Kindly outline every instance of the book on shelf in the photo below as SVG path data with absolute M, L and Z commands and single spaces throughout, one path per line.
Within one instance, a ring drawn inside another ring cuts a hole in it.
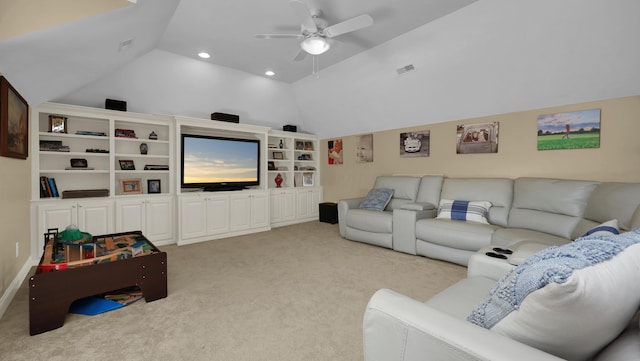
M 54 178 L 49 178 L 41 175 L 40 180 L 40 194 L 41 198 L 59 197 L 59 194 L 56 183 Z
M 104 136 L 108 135 L 104 132 L 92 131 L 84 131 L 80 130 L 75 132 L 76 135 L 82 135 L 99 136 Z
M 96 168 L 92 167 L 76 167 L 68 166 L 70 167 L 65 167 L 65 170 L 93 170 Z
M 119 129 L 115 129 L 115 137 L 135 138 L 137 139 L 137 137 L 134 130 L 127 129 L 123 129 L 117 128 Z
M 46 140 L 41 140 L 39 141 L 40 151 L 45 151 L 69 152 L 70 148 L 69 147 L 62 144 L 62 141 Z

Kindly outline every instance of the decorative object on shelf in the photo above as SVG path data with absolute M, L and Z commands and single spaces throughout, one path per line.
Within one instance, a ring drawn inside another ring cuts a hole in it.
M 135 170 L 134 160 L 119 160 L 119 162 L 121 170 Z
M 62 141 L 52 140 L 41 140 L 39 141 L 40 147 L 40 151 L 48 151 L 65 152 L 69 152 L 70 150 L 69 146 L 62 145 Z
M 148 152 L 148 145 L 145 143 L 141 143 L 139 149 L 140 147 L 140 152 L 142 155 L 146 155 Z
M 298 156 L 298 160 L 312 160 L 311 155 L 312 154 L 304 153 L 306 154 L 301 154 Z
M 87 160 L 82 158 L 71 158 L 70 161 L 70 166 L 73 168 L 87 168 L 88 166 Z
M 276 165 L 275 167 L 275 162 L 271 161 L 268 161 L 268 170 L 277 170 Z
M 87 189 L 85 190 L 67 190 L 62 192 L 62 199 L 75 198 L 98 197 L 109 197 L 109 189 Z
M 148 179 L 147 182 L 147 189 L 148 193 L 161 193 L 161 180 L 159 179 Z
M 152 140 L 156 140 L 158 139 L 158 135 L 154 132 L 156 131 L 152 131 L 149 135 L 149 139 Z
M 137 137 L 134 130 L 127 129 L 123 129 L 117 128 L 119 129 L 115 129 L 115 137 L 134 138 L 138 139 L 137 138 Z
M 85 150 L 87 151 L 85 152 L 92 153 L 109 153 L 109 150 L 101 149 L 89 148 Z
M 273 153 L 273 159 L 283 160 L 284 158 L 284 154 L 283 152 L 275 151 Z
M 137 178 L 135 179 L 121 179 L 120 182 L 121 190 L 122 194 L 133 194 L 142 193 L 141 180 L 142 179 Z
M 304 141 L 296 141 L 295 144 L 295 149 L 298 150 L 304 150 Z
M 26 159 L 28 155 L 28 139 L 29 109 L 28 104 L 4 77 L 0 76 L 0 155 L 15 158 Z
M 144 170 L 160 170 L 167 171 L 169 170 L 169 166 L 167 165 L 150 165 L 148 164 L 144 166 Z
M 276 187 L 279 188 L 281 188 L 281 185 L 284 179 L 280 173 L 278 173 L 275 178 L 274 181 L 276 183 Z
M 108 135 L 104 132 L 94 131 L 87 131 L 79 130 L 74 134 L 78 135 L 82 135 L 99 136 L 106 136 Z
M 55 115 L 49 115 L 49 132 L 56 133 L 67 133 L 67 122 L 68 118 L 66 117 Z
M 284 148 L 284 144 L 282 139 L 280 139 L 279 146 L 280 149 L 283 149 Z
M 314 184 L 313 173 L 304 173 L 302 174 L 303 186 L 313 186 Z

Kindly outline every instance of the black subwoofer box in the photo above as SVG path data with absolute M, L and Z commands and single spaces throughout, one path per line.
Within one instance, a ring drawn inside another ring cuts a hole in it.
M 105 99 L 105 109 L 115 110 L 122 111 L 127 111 L 127 102 L 125 101 L 109 99 Z
M 239 115 L 216 112 L 213 112 L 215 113 L 211 113 L 211 120 L 224 121 L 226 122 L 239 123 Z
M 332 202 L 319 203 L 319 221 L 322 222 L 334 224 L 338 223 L 337 204 Z

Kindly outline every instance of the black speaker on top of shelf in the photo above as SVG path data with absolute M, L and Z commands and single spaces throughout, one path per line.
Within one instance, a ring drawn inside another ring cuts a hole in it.
M 283 131 L 296 132 L 297 132 L 297 126 L 293 125 L 284 125 L 283 127 Z
M 211 113 L 211 120 L 224 121 L 226 122 L 239 123 L 239 115 L 216 112 L 213 112 L 215 113 Z
M 127 111 L 127 102 L 125 101 L 109 99 L 105 99 L 105 109 L 123 111 Z

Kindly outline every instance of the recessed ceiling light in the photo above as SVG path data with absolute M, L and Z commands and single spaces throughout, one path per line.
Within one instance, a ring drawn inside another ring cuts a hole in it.
M 200 57 L 204 59 L 206 59 L 210 58 L 210 54 L 206 52 L 201 52 L 197 55 Z
M 270 70 L 269 70 L 265 72 L 265 75 L 270 76 L 270 77 L 275 75 L 275 72 L 274 72 Z

